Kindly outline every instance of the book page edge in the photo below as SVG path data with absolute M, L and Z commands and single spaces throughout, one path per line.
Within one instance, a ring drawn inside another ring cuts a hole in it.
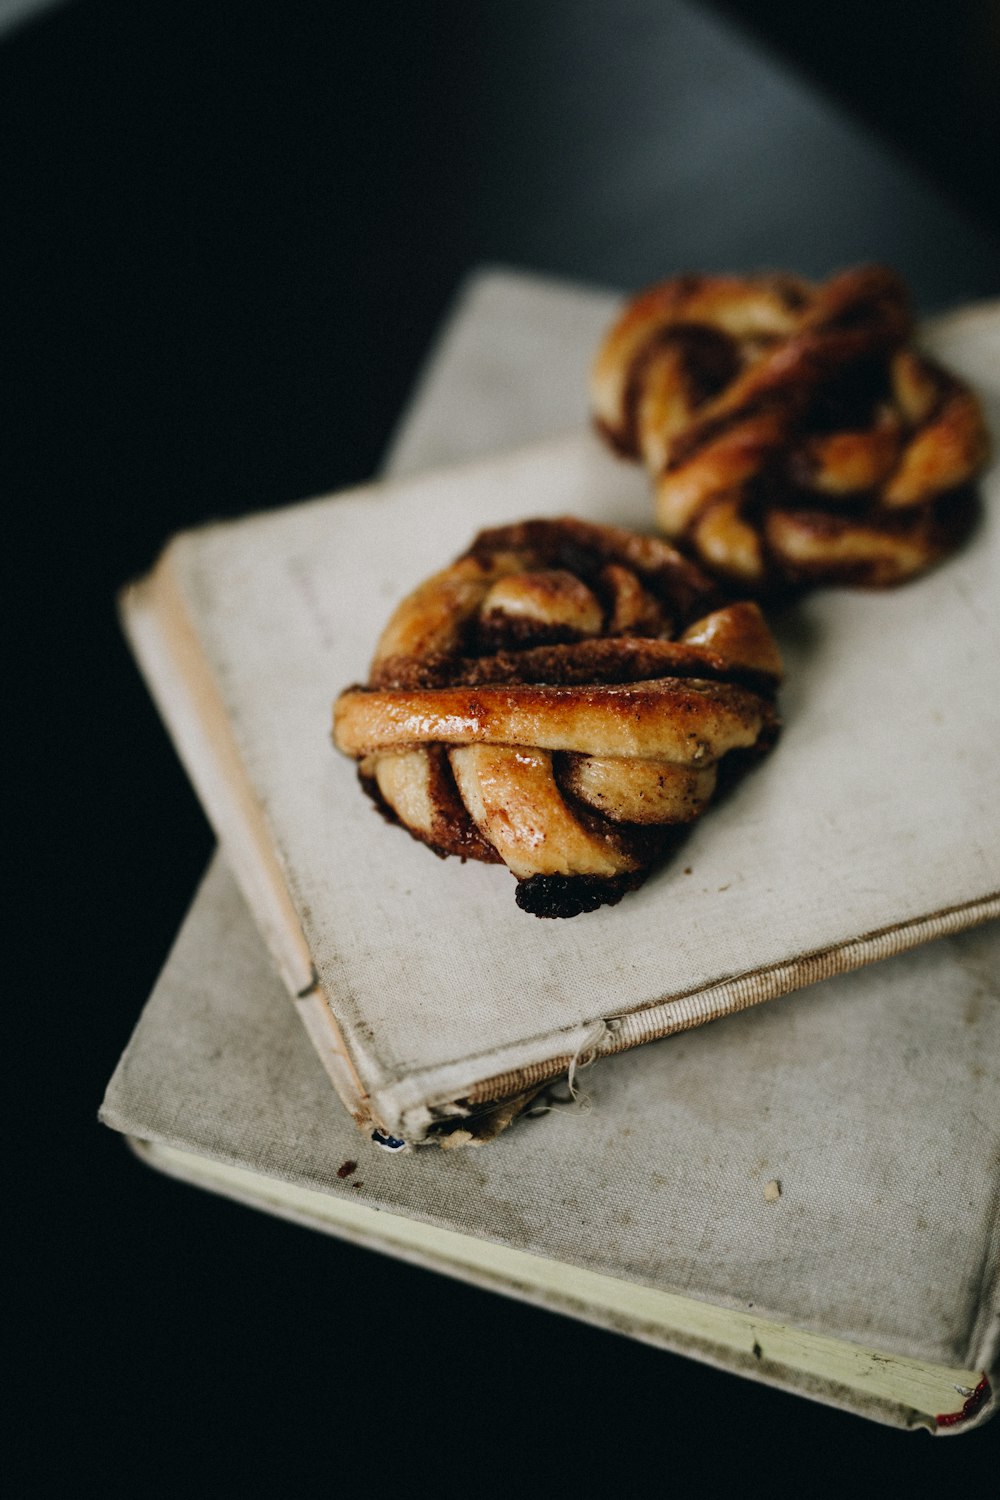
M 170 543 L 149 575 L 122 590 L 118 603 L 123 629 L 179 756 L 193 784 L 311 1040 L 344 1105 L 361 1129 L 371 1124 L 368 1098 L 319 981 L 263 815 L 242 762 L 217 688 L 186 609 L 177 570 L 177 556 L 183 537 Z
M 848 1342 L 668 1291 L 651 1288 L 458 1231 L 287 1182 L 159 1142 L 125 1138 L 142 1161 L 168 1175 L 308 1227 L 581 1320 L 796 1394 L 905 1429 L 925 1428 L 940 1436 L 964 1432 L 992 1417 L 996 1409 L 987 1369 L 958 1369 L 872 1350 Z

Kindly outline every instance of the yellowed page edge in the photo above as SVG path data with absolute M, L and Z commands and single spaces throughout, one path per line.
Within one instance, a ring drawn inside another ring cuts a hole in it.
M 362 1128 L 370 1124 L 367 1096 L 315 972 L 264 815 L 246 772 L 212 674 L 188 614 L 175 565 L 177 542 L 170 545 L 148 577 L 125 588 L 119 602 L 124 629 L 179 755 L 228 858 L 229 863 L 324 1066 L 347 1109 Z
M 905 1428 L 922 1427 L 943 1435 L 965 1430 L 992 1415 L 995 1407 L 986 1371 L 948 1367 L 881 1352 L 666 1291 L 657 1290 L 448 1229 L 276 1179 L 158 1142 L 129 1140 L 141 1159 L 166 1173 L 287 1218 L 540 1304 L 795 1392 Z

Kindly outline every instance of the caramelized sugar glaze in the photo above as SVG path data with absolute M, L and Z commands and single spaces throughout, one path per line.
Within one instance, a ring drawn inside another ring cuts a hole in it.
M 517 878 L 517 904 L 539 916 L 571 916 L 615 901 L 645 878 L 683 828 L 701 814 L 725 775 L 770 747 L 778 727 L 773 698 L 782 671 L 777 647 L 755 603 L 722 604 L 715 584 L 662 540 L 566 518 L 525 522 L 479 533 L 467 553 L 416 589 L 395 611 L 379 641 L 367 685 L 348 688 L 334 706 L 334 741 L 358 762 L 361 782 L 385 814 L 439 854 L 506 863 Z
M 979 402 L 963 383 L 907 344 L 914 331 L 905 288 L 893 271 L 867 266 L 839 274 L 819 287 L 791 276 L 683 276 L 651 288 L 629 303 L 599 349 L 590 380 L 595 424 L 618 453 L 644 461 L 653 479 L 657 524 L 665 534 L 717 576 L 755 595 L 822 583 L 890 587 L 926 570 L 961 541 L 976 512 L 969 483 L 988 457 L 988 439 Z

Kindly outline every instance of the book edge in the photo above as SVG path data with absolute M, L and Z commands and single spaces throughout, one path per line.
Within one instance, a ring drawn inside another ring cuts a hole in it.
M 461 1100 L 471 1109 L 552 1081 L 569 1070 L 694 1027 L 893 956 L 931 940 L 953 935 L 1000 915 L 1000 892 L 923 917 L 911 919 L 856 939 L 781 962 L 766 969 L 733 976 L 704 988 L 663 999 L 644 1009 L 601 1016 L 570 1029 L 537 1037 L 505 1050 L 510 1066 L 483 1079 L 468 1064 L 480 1059 L 462 1059 L 403 1078 L 378 1093 L 379 1107 L 404 1136 L 422 1131 L 433 1121 L 435 1111 Z M 541 1062 L 516 1061 L 517 1054 L 529 1049 L 550 1054 Z M 497 1058 L 497 1052 L 481 1055 Z
M 987 1366 L 959 1369 L 865 1349 L 857 1345 L 709 1302 L 647 1287 L 517 1249 L 500 1241 L 481 1240 L 453 1229 L 292 1184 L 160 1142 L 144 1140 L 126 1133 L 124 1139 L 141 1161 L 166 1175 L 298 1224 L 531 1303 L 807 1398 L 910 1431 L 922 1426 L 938 1436 L 966 1432 L 988 1420 L 997 1410 Z M 938 1392 L 948 1409 L 939 1413 L 891 1396 L 897 1379 L 908 1380 L 915 1400 L 920 1381 Z M 852 1380 L 821 1372 L 818 1367 L 842 1359 L 849 1367 L 855 1356 L 858 1369 Z M 645 1319 L 638 1308 L 648 1303 Z
M 218 837 L 229 852 L 231 868 L 309 1036 L 341 1100 L 361 1129 L 371 1124 L 368 1098 L 316 973 L 263 813 L 237 748 L 214 678 L 186 609 L 175 560 L 184 542 L 184 533 L 169 544 L 150 573 L 121 591 L 118 602 L 123 629 L 172 741 Z

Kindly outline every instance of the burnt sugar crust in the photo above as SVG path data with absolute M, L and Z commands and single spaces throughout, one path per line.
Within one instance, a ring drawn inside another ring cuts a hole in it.
M 598 349 L 590 379 L 595 426 L 619 454 L 644 461 L 653 480 L 656 523 L 667 536 L 714 575 L 756 596 L 829 584 L 888 587 L 917 576 L 961 544 L 973 524 L 977 504 L 970 484 L 988 457 L 989 441 L 980 404 L 968 387 L 911 345 L 913 325 L 905 286 L 891 270 L 875 266 L 851 269 L 818 286 L 788 275 L 678 277 L 651 288 L 631 300 Z
M 505 863 L 516 877 L 518 906 L 538 916 L 567 917 L 615 903 L 644 880 L 704 810 L 734 767 L 742 768 L 772 745 L 778 724 L 774 700 L 782 669 L 777 646 L 755 602 L 724 603 L 714 582 L 663 540 L 566 517 L 523 522 L 481 532 L 460 559 L 422 584 L 397 606 L 378 643 L 367 683 L 344 690 L 334 707 L 334 744 L 357 762 L 362 785 L 385 816 L 440 855 Z

